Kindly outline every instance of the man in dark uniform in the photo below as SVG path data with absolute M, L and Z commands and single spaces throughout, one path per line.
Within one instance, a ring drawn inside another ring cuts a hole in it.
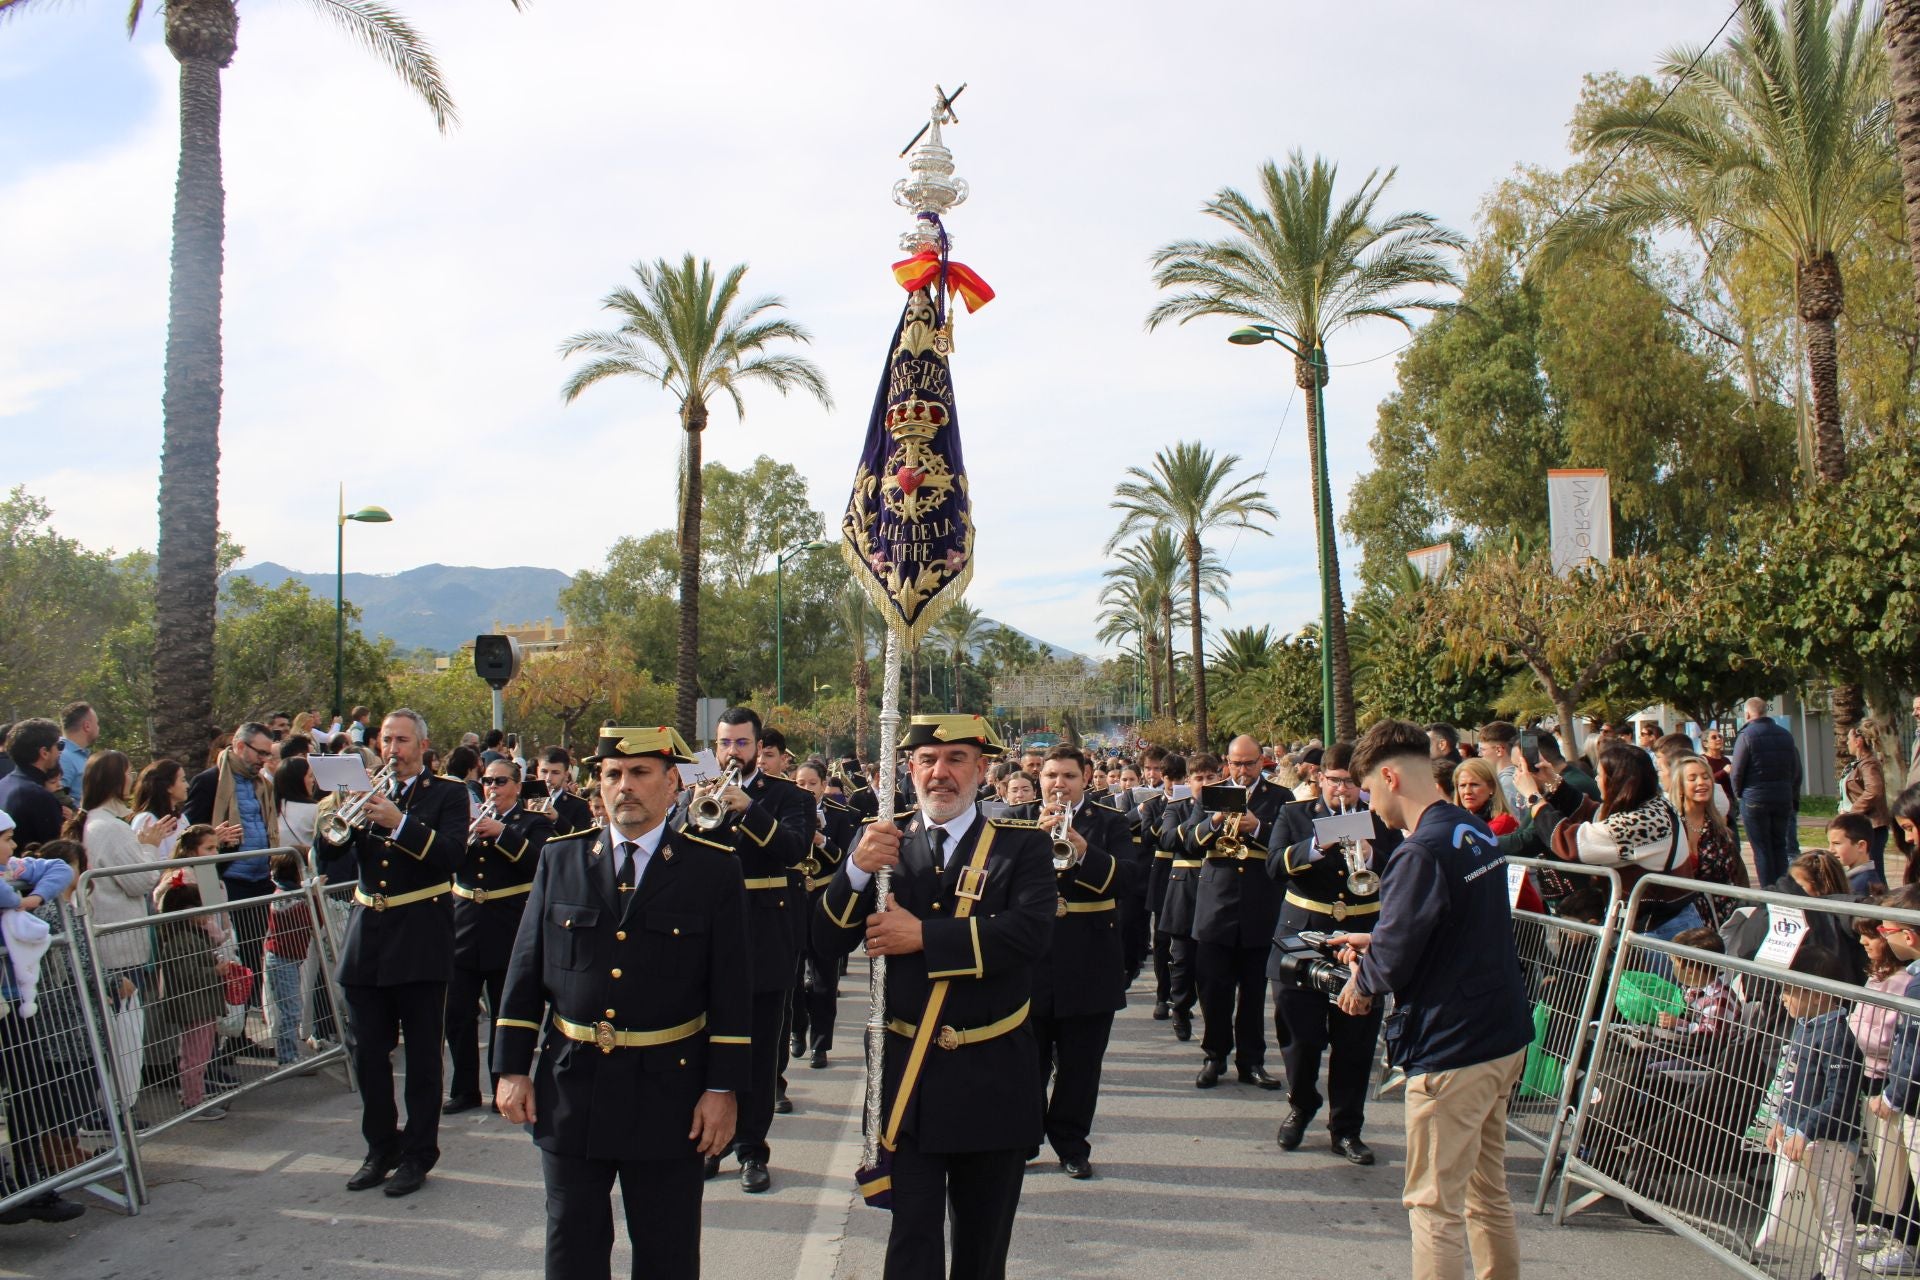
M 804 938 L 801 972 L 791 999 L 791 1056 L 808 1057 L 811 1069 L 826 1069 L 836 1020 L 839 975 L 838 958 L 824 954 L 814 947 L 810 937 Z M 828 792 L 824 763 L 816 759 L 800 764 L 795 771 L 795 783 L 815 797 L 820 828 L 815 834 L 810 864 L 803 862 L 800 874 L 810 914 L 843 858 L 858 822 L 852 810 Z
M 1259 776 L 1260 746 L 1251 736 L 1243 735 L 1229 743 L 1226 767 L 1229 780 L 1247 791 L 1244 812 L 1209 813 L 1200 805 L 1188 830 L 1189 848 L 1202 858 L 1193 929 L 1204 1027 L 1202 1044 L 1206 1059 L 1195 1086 L 1212 1088 L 1224 1072 L 1228 1051 L 1233 1050 L 1238 1080 L 1272 1091 L 1282 1083 L 1265 1072 L 1266 967 L 1278 914 L 1279 892 L 1264 868 L 1280 811 L 1292 796 Z
M 805 927 L 805 891 L 796 887 L 791 873 L 809 856 L 816 818 L 813 799 L 790 781 L 771 777 L 759 768 L 761 720 L 753 709 L 733 706 L 720 715 L 715 740 L 716 761 L 722 769 L 738 768 L 737 784 L 721 788 L 718 781 L 697 787 L 678 807 L 687 820 L 681 830 L 688 839 L 737 856 L 748 897 L 748 928 L 752 967 L 752 1073 L 741 1095 L 734 1149 L 740 1163 L 743 1190 L 757 1194 L 770 1189 L 768 1134 L 778 1096 L 778 1080 L 784 1066 L 786 1016 Z M 696 798 L 712 795 L 722 807 L 719 824 L 706 830 L 690 818 Z M 712 1153 L 707 1162 L 707 1177 L 718 1172 L 720 1156 Z
M 446 994 L 453 966 L 452 874 L 464 856 L 470 809 L 467 789 L 459 782 L 432 776 L 422 766 L 429 728 L 419 713 L 403 708 L 389 714 L 380 727 L 379 752 L 393 766 L 397 798 L 377 793 L 366 802 L 363 826 L 356 827 L 344 845 L 335 846 L 318 837 L 320 861 L 341 865 L 350 855 L 358 880 L 338 970 L 362 1106 L 367 1157 L 346 1187 L 362 1191 L 385 1182 L 387 1196 L 404 1196 L 418 1190 L 437 1161 Z M 400 1131 L 393 1087 L 392 1054 L 403 1035 L 406 1043 L 406 1129 Z
M 870 823 L 826 890 L 811 923 L 819 948 L 830 954 L 846 953 L 864 937 L 869 954 L 885 956 L 887 1036 L 882 1112 L 889 1124 L 912 1046 L 936 984 L 945 982 L 940 1034 L 924 1058 L 892 1151 L 892 1213 L 885 1274 L 886 1280 L 986 1280 L 1003 1276 L 1026 1156 L 1042 1136 L 1038 1058 L 1029 1016 L 1035 959 L 1049 943 L 1058 897 L 1047 839 L 1034 827 L 985 819 L 974 798 L 988 757 L 1002 748 L 984 718 L 967 715 L 915 716 L 903 741 L 921 811 L 902 825 Z M 883 867 L 894 868 L 890 903 L 876 903 L 871 877 Z M 953 918 L 964 893 L 973 902 L 965 920 Z M 952 1224 L 951 1265 L 944 1244 L 948 1218 Z
M 539 861 L 507 977 L 492 1050 L 499 1112 L 512 1123 L 531 1124 L 542 1158 L 547 1210 L 546 1275 L 571 1280 L 608 1277 L 614 1230 L 609 1192 L 618 1177 L 633 1251 L 632 1276 L 679 1280 L 698 1276 L 703 1157 L 723 1150 L 735 1129 L 737 1096 L 748 1083 L 750 986 L 745 894 L 738 860 L 671 830 L 665 821 L 679 782 L 674 765 L 692 757 L 674 729 L 603 728 L 594 758 L 610 819 L 606 830 L 550 841 Z M 544 1015 L 551 1013 L 534 1080 L 529 1078 Z
M 1114 852 L 1120 863 L 1120 877 L 1116 886 L 1123 971 L 1128 987 L 1137 979 L 1152 950 L 1148 895 L 1154 857 L 1153 847 L 1143 840 L 1131 819 L 1132 811 L 1130 795 L 1124 795 L 1116 788 L 1089 789 L 1087 801 L 1118 814 L 1127 824 L 1126 840 Z M 1109 775 L 1116 779 L 1121 775 L 1117 762 Z
M 553 829 L 546 815 L 528 813 L 520 804 L 519 765 L 503 756 L 487 764 L 480 783 L 497 816 L 483 816 L 472 824 L 464 860 L 454 875 L 454 965 L 447 999 L 446 1032 L 452 1071 L 444 1114 L 458 1114 L 481 1106 L 477 1015 L 483 990 L 491 1016 L 499 1017 L 502 988 L 534 872 Z M 490 1103 L 494 1091 L 490 1088 L 484 1099 Z
M 1145 802 L 1135 808 L 1131 816 L 1136 836 L 1153 855 L 1148 875 L 1147 903 L 1153 932 L 1152 951 L 1155 985 L 1154 1020 L 1167 1020 L 1171 1015 L 1172 972 L 1171 967 L 1172 935 L 1165 930 L 1165 906 L 1168 882 L 1177 853 L 1161 841 L 1172 786 L 1184 782 L 1186 774 L 1185 757 L 1162 755 L 1156 761 L 1156 774 L 1167 780 L 1169 768 L 1177 770 L 1178 776 L 1167 781 Z
M 1185 1043 L 1191 1038 L 1193 1009 L 1198 999 L 1198 979 L 1192 930 L 1200 875 L 1205 863 L 1188 845 L 1189 828 L 1201 818 L 1197 800 L 1198 788 L 1218 781 L 1219 758 L 1203 751 L 1187 761 L 1184 784 L 1167 774 L 1170 795 L 1161 820 L 1160 850 L 1171 851 L 1160 926 L 1169 936 L 1169 1005 L 1175 1039 Z M 1189 793 L 1176 799 L 1175 793 L 1185 787 Z
M 571 755 L 564 747 L 547 747 L 540 756 L 539 779 L 547 784 L 554 837 L 558 837 L 594 828 L 595 822 L 590 805 L 571 790 L 573 784 Z
M 1116 899 L 1125 871 L 1120 858 L 1133 839 L 1122 815 L 1086 797 L 1087 761 L 1077 748 L 1059 745 L 1048 752 L 1041 771 L 1044 802 L 1011 811 L 1009 818 L 1035 821 L 1051 842 L 1063 815 L 1070 815 L 1067 839 L 1073 852 L 1063 860 L 1058 849 L 1052 850 L 1057 899 L 1051 945 L 1034 963 L 1032 1021 L 1036 1037 L 1047 1139 L 1067 1175 L 1078 1180 L 1092 1177 L 1089 1136 L 1097 1106 L 1101 1071 L 1115 1012 L 1125 1005 L 1124 962 Z
M 1277 1142 L 1284 1151 L 1296 1150 L 1322 1101 L 1318 1083 L 1322 1054 L 1329 1050 L 1327 1095 L 1331 1103 L 1329 1126 L 1333 1150 L 1356 1165 L 1372 1165 L 1376 1157 L 1360 1137 L 1384 1002 L 1375 1002 L 1367 1013 L 1356 1017 L 1343 1012 L 1328 995 L 1274 982 L 1276 1029 L 1281 1034 L 1291 1110 L 1278 1129 Z M 1378 888 L 1362 893 L 1353 891 L 1348 860 L 1339 844 L 1324 845 L 1315 838 L 1313 819 L 1362 809 L 1360 791 L 1349 770 L 1353 744 L 1338 741 L 1324 751 L 1318 778 L 1320 798 L 1286 805 L 1266 870 L 1284 893 L 1273 958 L 1279 959 L 1279 940 L 1308 930 L 1328 935 L 1369 932 L 1379 913 Z M 1374 836 L 1356 851 L 1375 875 L 1399 842 L 1399 834 L 1373 816 Z M 1278 978 L 1277 966 L 1270 963 L 1269 978 Z

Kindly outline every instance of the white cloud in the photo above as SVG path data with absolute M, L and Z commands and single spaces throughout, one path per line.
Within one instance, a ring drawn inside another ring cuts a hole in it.
M 558 340 L 601 320 L 596 303 L 636 259 L 694 253 L 753 264 L 748 287 L 786 296 L 834 385 L 836 410 L 754 393 L 744 425 L 721 408 L 706 438 L 706 457 L 739 466 L 763 451 L 796 465 L 835 524 L 900 296 L 887 273 L 904 220 L 887 196 L 935 79 L 971 81 L 949 140 L 976 195 L 952 217 L 957 253 L 999 289 L 1000 301 L 960 323 L 956 376 L 981 536 L 973 601 L 991 615 L 1063 644 L 1091 650 L 1110 489 L 1124 468 L 1174 440 L 1196 437 L 1258 465 L 1272 447 L 1273 537 L 1242 537 L 1233 554 L 1235 607 L 1208 620 L 1292 629 L 1318 612 L 1302 417 L 1289 364 L 1280 352 L 1229 349 L 1217 322 L 1146 335 L 1148 251 L 1173 236 L 1207 234 L 1200 201 L 1295 146 L 1338 158 L 1350 183 L 1374 166 L 1402 165 L 1388 200 L 1466 227 L 1483 192 L 1519 161 L 1556 162 L 1583 71 L 1647 68 L 1666 44 L 1706 38 L 1718 16 L 1669 6 L 1347 5 L 1302 21 L 1298 8 L 1109 6 L 1097 11 L 996 3 L 943 9 L 936 29 L 910 30 L 894 6 L 658 6 L 579 0 L 514 13 L 504 1 L 419 0 L 404 7 L 436 44 L 464 121 L 445 139 L 389 74 L 300 4 L 250 6 L 224 87 L 227 235 L 222 520 L 252 556 L 318 569 L 330 558 L 334 492 L 392 508 L 396 523 L 351 534 L 349 563 L 376 572 L 429 562 L 590 566 L 614 538 L 672 524 L 675 406 L 657 389 L 608 383 L 563 408 Z M 10 247 L 0 264 L 0 425 L 13 479 L 49 496 L 63 529 L 96 544 L 152 545 L 177 75 L 151 14 L 135 65 L 152 81 L 149 110 L 99 118 L 80 158 L 5 167 L 0 189 Z M 1367 460 L 1375 402 L 1392 387 L 1390 352 L 1403 335 L 1380 327 L 1336 339 L 1328 404 L 1336 505 Z M 31 84 L 84 27 L 102 42 L 120 38 L 97 6 L 57 7 L 9 26 L 7 72 Z M 36 102 L 0 100 L 10 131 L 36 127 Z

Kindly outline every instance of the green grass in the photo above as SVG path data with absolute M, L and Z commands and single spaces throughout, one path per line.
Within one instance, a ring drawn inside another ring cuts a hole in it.
M 1803 818 L 1830 818 L 1836 815 L 1838 808 L 1838 800 L 1837 796 L 1815 795 L 1803 795 L 1800 800 L 1798 813 Z

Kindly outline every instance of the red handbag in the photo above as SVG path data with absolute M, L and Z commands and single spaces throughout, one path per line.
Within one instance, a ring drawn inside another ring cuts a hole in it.
M 225 1000 L 228 1005 L 244 1005 L 248 1003 L 254 988 L 255 974 L 243 965 L 236 963 L 227 969 L 224 978 L 224 990 Z

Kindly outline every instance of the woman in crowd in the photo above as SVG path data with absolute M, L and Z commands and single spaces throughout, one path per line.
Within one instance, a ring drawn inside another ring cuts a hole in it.
M 1920 879 L 1920 783 L 1915 783 L 1899 793 L 1890 805 L 1891 828 L 1892 838 L 1898 851 L 1906 861 L 1902 884 L 1911 884 Z
M 135 784 L 132 808 L 131 828 L 142 843 L 152 848 L 157 859 L 163 861 L 172 856 L 182 822 L 182 815 L 188 792 L 188 779 L 184 768 L 173 759 L 161 758 L 153 761 L 142 770 Z
M 311 769 L 306 758 L 297 757 L 285 761 L 274 776 L 274 788 L 280 816 L 280 834 L 282 842 L 300 853 L 304 864 L 306 855 L 312 844 L 318 815 L 318 794 L 315 788 Z
M 446 758 L 445 775 L 466 785 L 474 803 L 484 803 L 480 781 L 483 769 L 479 752 L 472 747 L 463 745 L 453 749 Z
M 1853 900 L 1846 871 L 1832 854 L 1822 851 L 1811 851 L 1801 855 L 1790 865 L 1789 876 L 1808 897 L 1828 897 Z
M 160 823 L 149 824 L 144 833 L 137 835 L 128 820 L 132 813 L 128 803 L 130 764 L 126 754 L 112 750 L 96 752 L 87 762 L 83 776 L 81 810 L 69 819 L 64 836 L 82 842 L 89 866 L 96 871 L 120 868 L 140 868 L 127 874 L 104 876 L 93 880 L 89 908 L 96 930 L 146 918 L 149 896 L 160 880 L 161 840 L 171 829 Z M 97 935 L 97 953 L 111 985 L 122 976 L 140 984 L 152 962 L 152 942 L 147 929 L 127 929 Z
M 1031 777 L 1022 771 L 1011 775 L 1007 781 L 1005 800 L 1009 806 L 1017 806 L 1035 803 L 1038 798 L 1037 788 Z
M 1684 836 L 1695 857 L 1697 878 L 1705 882 L 1746 887 L 1751 883 L 1737 841 L 1721 812 L 1716 793 L 1720 787 L 1709 758 L 1688 755 L 1677 758 L 1671 771 L 1669 799 L 1682 817 Z
M 1847 811 L 1863 814 L 1873 827 L 1869 851 L 1876 878 L 1885 882 L 1884 856 L 1891 823 L 1884 769 L 1880 755 L 1881 733 L 1878 725 L 1870 720 L 1863 720 L 1849 730 L 1847 741 L 1852 760 L 1842 777 L 1841 787 Z
M 1507 835 L 1518 829 L 1519 823 L 1507 805 L 1498 784 L 1498 775 L 1491 761 L 1477 757 L 1459 764 L 1453 774 L 1452 801 L 1486 823 L 1495 836 Z

